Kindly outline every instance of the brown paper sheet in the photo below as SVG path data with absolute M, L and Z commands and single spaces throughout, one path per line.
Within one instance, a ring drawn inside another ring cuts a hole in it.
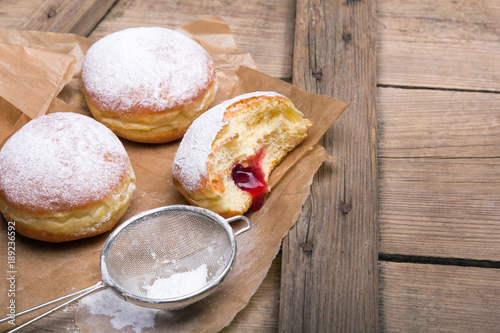
M 200 302 L 181 310 L 158 312 L 154 331 L 215 332 L 228 325 L 237 312 L 244 308 L 263 280 L 288 230 L 295 222 L 307 197 L 314 173 L 328 156 L 317 142 L 325 132 L 348 106 L 333 98 L 310 94 L 284 82 L 258 72 L 250 55 L 239 51 L 226 23 L 221 18 L 207 18 L 178 29 L 201 43 L 211 55 L 216 63 L 219 87 L 214 105 L 228 98 L 242 93 L 261 90 L 273 90 L 288 96 L 314 124 L 307 139 L 274 170 L 269 182 L 273 189 L 261 211 L 247 213 L 253 224 L 250 230 L 238 236 L 238 253 L 231 272 L 216 292 Z M 33 117 L 52 112 L 78 112 L 91 116 L 85 104 L 80 82 L 80 68 L 81 60 L 92 41 L 76 35 L 2 30 L 0 34 L 0 76 L 10 79 L 8 89 L 0 87 L 0 142 L 4 142 L 10 135 Z M 0 266 L 5 277 L 14 276 L 14 297 L 7 295 L 12 286 L 6 278 L 0 279 L 0 308 L 5 309 L 14 299 L 17 312 L 92 285 L 100 280 L 99 255 L 107 234 L 63 244 L 53 244 L 36 241 L 17 235 L 15 239 L 15 254 L 13 263 L 9 260 L 7 223 L 0 223 Z M 137 186 L 130 207 L 122 221 L 144 210 L 166 205 L 187 203 L 175 188 L 171 180 L 171 165 L 179 141 L 155 146 L 122 140 L 131 160 L 137 179 Z M 76 322 L 83 332 L 112 331 L 111 317 L 90 315 L 85 306 L 79 306 Z M 37 84 L 35 78 L 45 79 L 46 84 Z M 8 329 L 11 324 L 1 324 L 0 330 Z M 25 317 L 16 319 L 17 325 L 25 321 Z M 23 73 L 21 63 L 28 70 Z

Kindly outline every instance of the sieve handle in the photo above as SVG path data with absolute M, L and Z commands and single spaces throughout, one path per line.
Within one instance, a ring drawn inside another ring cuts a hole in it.
M 9 331 L 9 333 L 17 331 L 50 314 L 61 308 L 66 306 L 71 303 L 83 297 L 100 289 L 108 287 L 101 281 L 92 286 L 73 293 L 59 298 L 45 303 L 34 307 L 30 309 L 21 312 L 15 315 L 15 318 L 33 311 L 53 304 L 68 298 L 75 296 L 75 297 L 64 303 L 49 310 L 35 318 L 19 326 L 17 326 L 13 329 Z M 1 320 L 0 323 L 12 318 L 8 317 Z
M 226 219 L 227 222 L 230 223 L 234 221 L 240 220 L 244 220 L 247 224 L 247 226 L 235 232 L 235 236 L 237 236 L 242 233 L 248 230 L 252 227 L 251 221 L 246 217 L 242 215 L 237 215 L 239 216 L 236 216 Z

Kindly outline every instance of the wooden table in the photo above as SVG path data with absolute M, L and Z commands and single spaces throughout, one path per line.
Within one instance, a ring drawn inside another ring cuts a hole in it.
M 324 164 L 317 173 L 302 214 L 283 242 L 282 248 L 260 288 L 245 309 L 239 313 L 225 332 L 353 332 L 500 331 L 500 3 L 496 0 L 431 1 L 427 0 L 358 0 L 326 1 L 322 0 L 220 1 L 140 1 L 0 0 L 0 28 L 72 32 L 96 39 L 127 27 L 157 25 L 174 28 L 206 16 L 219 16 L 228 21 L 240 50 L 251 53 L 262 72 L 283 79 L 309 91 L 332 96 L 351 105 L 325 135 L 322 144 L 336 160 Z M 39 331 L 74 329 L 74 307 L 38 322 L 34 327 Z

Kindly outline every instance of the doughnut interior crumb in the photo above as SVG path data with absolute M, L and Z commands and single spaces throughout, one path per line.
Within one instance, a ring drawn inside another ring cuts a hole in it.
M 246 191 L 239 189 L 231 177 L 231 171 L 236 164 L 247 165 L 257 152 L 261 151 L 263 155 L 260 165 L 264 174 L 264 178 L 267 182 L 272 171 L 283 159 L 288 153 L 304 140 L 312 123 L 304 117 L 288 98 L 275 93 L 266 92 L 243 95 L 207 111 L 208 115 L 203 115 L 198 123 L 190 128 L 185 147 L 180 147 L 174 163 L 174 182 L 190 203 L 212 210 L 224 216 L 232 216 L 246 212 L 252 204 L 252 196 Z M 194 155 L 190 161 L 189 153 L 184 156 L 183 150 L 189 151 L 203 150 L 207 144 L 204 140 L 197 140 L 196 136 L 202 135 L 200 126 L 216 125 L 209 119 L 217 119 L 216 113 L 222 113 L 218 130 L 209 144 L 209 151 L 204 158 Z

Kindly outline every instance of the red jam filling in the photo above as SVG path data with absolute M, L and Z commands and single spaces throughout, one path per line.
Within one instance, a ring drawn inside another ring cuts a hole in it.
M 251 209 L 255 211 L 259 210 L 263 205 L 267 194 L 269 190 L 266 182 L 264 178 L 265 175 L 262 169 L 261 165 L 264 154 L 263 150 L 259 150 L 255 155 L 250 157 L 247 161 L 248 165 L 244 165 L 237 163 L 233 166 L 231 174 L 233 180 L 240 189 L 249 193 L 253 198 Z

